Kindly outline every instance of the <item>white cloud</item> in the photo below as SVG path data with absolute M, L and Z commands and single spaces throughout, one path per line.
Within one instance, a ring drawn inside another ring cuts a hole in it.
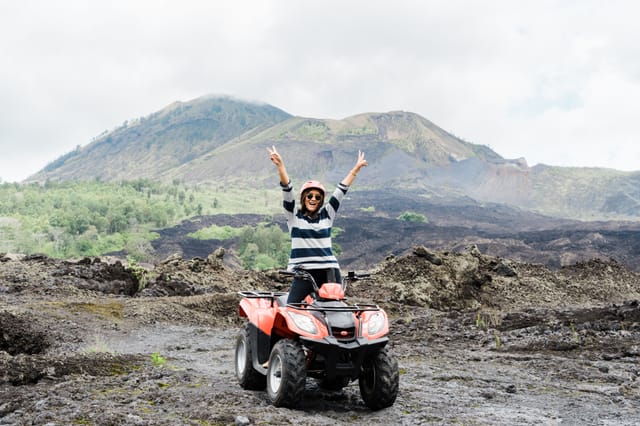
M 181 1 L 116 1 L 106 2 L 26 0 L 0 3 L 0 100 L 0 179 L 21 180 L 68 151 L 128 119 L 149 114 L 176 100 L 188 100 L 206 94 L 226 94 L 267 102 L 296 115 L 333 119 L 370 111 L 405 110 L 415 112 L 468 141 L 488 145 L 506 158 L 525 157 L 531 165 L 539 162 L 569 166 L 598 166 L 640 171 L 637 123 L 640 113 L 636 105 L 640 90 L 639 28 L 635 22 L 640 5 L 633 1 L 584 1 L 546 0 L 537 2 L 490 0 L 483 2 L 426 0 L 301 2 L 294 0 Z

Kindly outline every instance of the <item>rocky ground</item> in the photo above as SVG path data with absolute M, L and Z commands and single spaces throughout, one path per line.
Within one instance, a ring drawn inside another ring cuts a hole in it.
M 234 377 L 233 346 L 243 322 L 237 317 L 238 289 L 287 290 L 288 283 L 275 274 L 236 270 L 224 265 L 222 250 L 204 259 L 173 256 L 153 266 L 128 266 L 113 258 L 60 261 L 40 256 L 0 256 L 0 425 L 96 425 L 361 424 L 492 424 L 496 425 L 565 424 L 634 425 L 640 422 L 640 275 L 613 261 L 591 260 L 552 270 L 545 267 L 484 255 L 474 247 L 462 253 L 433 251 L 417 246 L 406 256 L 388 258 L 372 270 L 372 279 L 354 284 L 347 293 L 351 301 L 369 300 L 379 303 L 391 316 L 391 345 L 400 365 L 400 392 L 393 407 L 371 412 L 362 402 L 356 382 L 337 392 L 323 391 L 310 379 L 300 409 L 275 408 L 268 403 L 265 392 L 242 390 Z

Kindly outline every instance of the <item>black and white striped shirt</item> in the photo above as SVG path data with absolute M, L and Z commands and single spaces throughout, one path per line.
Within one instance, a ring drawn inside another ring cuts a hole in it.
M 286 215 L 288 228 L 291 236 L 291 249 L 288 267 L 289 271 L 298 266 L 309 269 L 339 268 L 338 262 L 332 250 L 331 229 L 338 209 L 342 200 L 348 189 L 346 185 L 339 183 L 330 198 L 313 218 L 305 215 L 297 208 L 292 185 L 290 181 L 287 186 L 282 186 L 283 192 L 283 205 Z

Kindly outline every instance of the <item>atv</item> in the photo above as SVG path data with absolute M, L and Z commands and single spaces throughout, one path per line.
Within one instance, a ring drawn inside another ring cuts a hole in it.
M 287 303 L 288 292 L 240 291 L 239 315 L 249 320 L 237 338 L 235 350 L 235 372 L 241 388 L 252 390 L 262 390 L 266 387 L 268 398 L 273 405 L 294 408 L 302 402 L 307 376 L 316 379 L 320 387 L 329 390 L 340 390 L 357 378 L 362 399 L 370 409 L 376 410 L 391 406 L 395 402 L 399 385 L 399 376 L 397 360 L 388 346 L 388 319 L 385 311 L 375 304 L 347 304 L 345 296 L 346 285 L 350 282 L 368 277 L 368 275 L 349 272 L 344 283 L 325 283 L 319 289 L 311 274 L 301 268 L 291 271 L 279 271 L 280 274 L 310 281 L 314 290 L 302 303 Z

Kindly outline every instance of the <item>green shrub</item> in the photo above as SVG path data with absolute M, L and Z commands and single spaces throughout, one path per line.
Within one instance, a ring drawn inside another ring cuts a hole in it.
M 427 217 L 425 215 L 418 213 L 408 211 L 404 211 L 401 215 L 397 217 L 397 219 L 408 222 L 412 222 L 427 223 L 428 221 Z

